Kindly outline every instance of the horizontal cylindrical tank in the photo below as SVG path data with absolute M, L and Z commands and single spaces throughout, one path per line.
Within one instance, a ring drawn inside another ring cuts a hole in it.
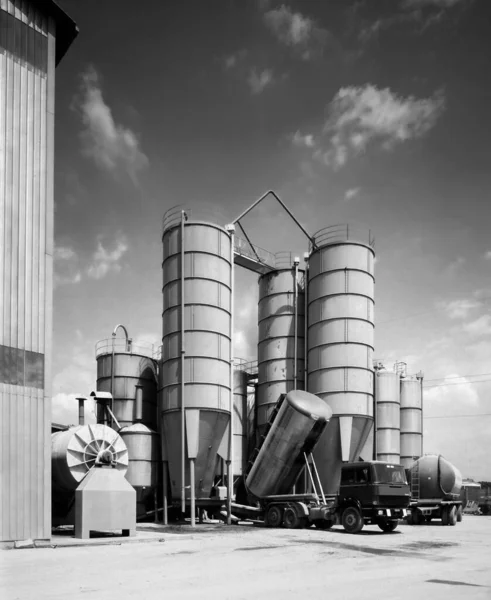
M 119 434 L 125 443 L 128 450 L 128 469 L 126 473 L 126 478 L 133 487 L 146 488 L 152 488 L 157 485 L 160 461 L 160 436 L 155 432 L 142 423 L 134 423 L 136 424 L 120 429 Z
M 316 449 L 315 458 L 324 490 L 330 494 L 338 493 L 341 471 L 341 462 L 358 460 L 373 425 L 373 382 L 374 314 L 374 257 L 373 242 L 368 234 L 368 244 L 348 226 L 334 226 L 322 230 L 314 236 L 308 266 L 307 307 L 307 355 L 308 375 L 307 390 L 325 400 L 333 410 L 333 417 L 328 429 L 328 435 L 324 436 Z
M 377 460 L 395 464 L 399 464 L 400 460 L 400 373 L 388 371 L 383 369 L 377 371 L 375 375 L 376 430 L 376 440 Z
M 273 495 L 290 493 L 305 465 L 305 454 L 312 452 L 330 419 L 332 415 L 332 411 L 326 403 L 317 397 L 304 391 L 290 391 L 284 399 L 246 479 L 246 487 L 249 493 L 257 498 Z
M 195 495 L 197 499 L 209 498 L 215 474 L 218 451 L 230 418 L 231 371 L 231 314 L 232 262 L 231 236 L 224 228 L 211 223 L 187 220 L 184 211 L 174 211 L 164 216 L 163 245 L 163 325 L 160 404 L 163 434 L 169 468 L 172 499 L 181 497 L 182 461 L 181 408 L 185 409 L 185 494 L 190 497 L 189 479 L 190 475 L 188 458 L 195 458 Z
M 99 424 L 90 424 L 83 426 L 76 426 L 64 431 L 53 433 L 51 437 L 52 449 L 52 482 L 54 487 L 66 491 L 74 491 L 85 476 L 95 465 L 97 458 L 101 459 L 103 455 L 109 453 L 111 460 L 117 469 L 125 474 L 128 468 L 128 450 L 125 443 L 119 434 L 110 427 Z
M 440 455 L 429 455 L 423 456 L 413 463 L 410 469 L 410 480 L 413 486 L 415 478 L 419 481 L 419 499 L 458 499 L 462 485 L 462 476 L 459 470 L 447 460 Z
M 97 371 L 97 390 L 112 393 L 113 397 L 113 412 L 121 427 L 129 426 L 136 421 L 136 406 L 135 402 L 137 386 L 141 386 L 143 394 L 142 403 L 142 422 L 150 428 L 156 430 L 158 426 L 157 395 L 157 362 L 152 357 L 152 346 L 143 344 L 128 344 L 126 339 L 120 338 L 100 340 L 96 347 Z M 101 421 L 100 414 L 97 422 Z
M 304 340 L 305 297 L 304 288 L 304 271 L 294 267 L 281 269 L 262 275 L 259 279 L 258 328 L 258 390 L 257 423 L 260 432 L 264 431 L 271 413 L 282 394 L 285 394 L 294 389 L 304 389 L 304 357 L 305 353 Z
M 422 455 L 422 443 L 423 439 L 422 430 L 422 376 L 403 377 L 400 382 L 400 462 L 404 467 L 409 468 L 414 461 Z

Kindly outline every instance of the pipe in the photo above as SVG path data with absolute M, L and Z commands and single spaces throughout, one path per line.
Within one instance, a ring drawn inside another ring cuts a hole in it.
M 322 485 L 318 472 L 313 455 L 312 453 L 311 457 L 313 469 L 315 473 L 319 487 L 321 496 L 325 505 L 326 501 L 326 500 L 322 486 Z
M 181 512 L 185 514 L 185 384 L 184 379 L 185 357 L 185 329 L 184 325 L 185 313 L 184 307 L 185 277 L 184 268 L 185 270 L 185 243 L 184 239 L 185 229 L 185 212 L 183 209 L 181 212 L 181 258 L 180 288 L 181 304 L 180 309 L 181 331 L 181 358 L 180 362 L 181 378 L 180 386 L 181 406 Z
M 143 387 L 139 385 L 136 386 L 135 411 L 135 422 L 141 422 L 143 417 L 142 413 L 143 391 Z
M 308 472 L 313 489 L 314 493 L 318 499 L 317 487 L 316 489 L 316 487 L 308 461 L 306 453 L 304 451 L 304 457 L 306 465 L 307 472 Z
M 227 464 L 227 524 L 231 526 L 232 520 L 232 506 L 233 484 L 233 468 L 234 446 L 233 432 L 234 400 L 234 361 L 233 357 L 234 347 L 234 262 L 234 247 L 235 225 L 227 225 L 226 229 L 229 233 L 230 237 L 230 266 L 231 270 L 230 289 L 230 365 L 229 372 L 230 386 L 229 407 L 230 411 L 229 432 L 229 460 Z
M 163 461 L 162 465 L 163 467 L 162 471 L 163 479 L 163 524 L 166 525 L 168 524 L 168 501 L 167 497 L 168 493 L 168 484 L 167 486 L 168 472 L 167 473 L 168 466 L 167 461 Z
M 298 324 L 298 270 L 299 260 L 295 256 L 294 267 L 294 390 L 297 390 L 297 371 L 298 349 L 298 330 L 297 332 Z
M 155 513 L 154 522 L 157 523 L 159 522 L 158 511 L 158 492 L 157 487 L 155 487 L 154 492 L 154 503 Z
M 308 288 L 309 280 L 308 282 L 309 268 L 309 256 L 307 252 L 304 255 L 305 266 L 304 283 L 304 305 L 305 307 L 304 326 L 304 389 L 308 392 L 308 313 L 307 315 L 308 307 Z
M 313 238 L 299 222 L 293 214 L 273 190 L 269 190 L 264 194 L 257 200 L 238 217 L 233 221 L 233 224 L 237 223 L 244 217 L 253 209 L 263 200 L 270 194 L 275 198 L 289 215 L 296 224 L 306 236 L 309 240 L 313 247 L 315 247 L 315 243 Z
M 78 414 L 79 412 L 78 421 L 79 425 L 82 426 L 84 425 L 84 406 L 85 398 L 83 397 L 79 397 L 77 399 L 78 401 L 78 405 L 79 409 Z
M 195 458 L 189 459 L 190 471 L 190 504 L 191 524 L 192 528 L 196 526 L 195 513 Z
M 424 377 L 422 372 L 421 372 L 416 376 L 420 379 L 421 401 L 421 442 L 420 447 L 421 453 L 420 457 L 424 455 L 423 448 L 424 434 L 423 436 L 424 428 L 424 424 L 423 417 L 424 413 L 423 392 L 423 379 Z
M 114 366 L 115 354 L 115 332 L 113 332 L 112 336 L 112 350 L 111 371 L 111 409 L 113 409 L 114 387 L 114 380 L 115 376 L 114 372 L 115 370 Z M 113 424 L 112 422 L 111 422 L 110 423 L 111 428 Z
M 116 418 L 114 414 L 107 404 L 105 404 L 105 407 L 108 414 L 109 412 L 109 414 L 111 418 L 111 423 L 112 423 L 116 424 L 118 432 L 121 428 L 121 426 L 120 424 Z M 108 417 L 108 423 L 110 419 Z

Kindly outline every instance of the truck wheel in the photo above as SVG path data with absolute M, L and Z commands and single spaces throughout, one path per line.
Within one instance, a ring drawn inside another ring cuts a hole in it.
M 283 519 L 283 512 L 281 508 L 277 506 L 270 506 L 267 510 L 265 519 L 265 523 L 267 527 L 281 527 Z
M 481 507 L 481 511 L 483 515 L 487 515 L 489 513 L 490 509 L 491 508 L 487 505 L 485 505 Z
M 315 527 L 324 530 L 330 529 L 333 525 L 333 521 L 331 520 L 326 520 L 322 519 L 324 520 L 319 520 L 315 521 Z
M 451 526 L 455 526 L 457 522 L 457 508 L 456 506 L 452 506 L 449 510 L 448 515 L 448 524 Z
M 417 509 L 412 512 L 413 522 L 414 525 L 420 525 L 422 524 L 424 519 L 423 514 Z
M 449 511 L 447 507 L 445 506 L 441 508 L 441 515 L 442 525 L 444 526 L 449 525 Z
M 387 520 L 381 521 L 377 523 L 380 529 L 384 532 L 391 532 L 395 530 L 397 528 L 398 524 L 398 520 L 396 519 L 389 519 L 391 520 Z
M 406 521 L 408 525 L 412 525 L 414 524 L 413 513 L 412 511 L 409 511 L 406 517 Z
M 432 515 L 428 515 L 425 517 L 425 521 L 428 523 L 430 523 L 432 520 L 433 516 Z
M 344 529 L 349 533 L 355 534 L 360 532 L 363 529 L 364 523 L 362 516 L 357 508 L 353 507 L 347 507 L 344 511 L 342 515 L 342 524 Z
M 459 505 L 457 509 L 457 522 L 462 522 L 463 518 L 463 510 L 462 505 Z
M 297 529 L 302 527 L 302 519 L 298 516 L 294 508 L 288 507 L 290 508 L 285 509 L 284 516 L 284 527 L 288 529 Z

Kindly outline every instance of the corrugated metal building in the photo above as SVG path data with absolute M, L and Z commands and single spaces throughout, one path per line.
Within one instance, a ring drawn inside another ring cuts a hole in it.
M 52 322 L 53 220 L 55 68 L 78 33 L 74 22 L 51 0 L 0 0 L 0 428 L 0 541 L 49 538 L 51 534 L 50 488 L 51 484 L 51 366 Z

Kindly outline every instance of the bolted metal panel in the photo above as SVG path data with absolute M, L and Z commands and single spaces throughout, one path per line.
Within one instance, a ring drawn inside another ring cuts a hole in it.
M 129 351 L 123 351 L 119 344 L 114 355 L 114 375 L 113 371 L 113 356 L 111 350 L 110 339 L 108 344 L 104 345 L 103 350 L 97 353 L 97 390 L 112 393 L 113 397 L 113 412 L 121 427 L 132 425 L 136 419 L 136 387 L 141 386 L 143 391 L 142 406 L 142 423 L 155 430 L 158 425 L 157 396 L 157 361 L 144 354 L 141 348 L 133 348 Z
M 422 455 L 422 396 L 421 379 L 414 377 L 408 377 L 400 379 L 400 428 L 401 464 L 407 468 L 410 467 L 414 460 Z
M 109 427 L 99 424 L 91 424 L 83 426 L 78 426 L 52 434 L 51 438 L 52 484 L 54 488 L 66 491 L 74 491 L 85 476 L 94 467 L 97 457 L 108 450 L 111 454 L 111 459 L 116 468 L 125 474 L 128 468 L 128 450 L 121 436 Z
M 320 231 L 309 258 L 307 323 L 308 329 L 307 361 L 308 367 L 307 390 L 326 400 L 334 413 L 326 433 L 316 449 L 315 455 L 322 483 L 327 493 L 336 493 L 340 474 L 337 462 L 357 460 L 373 424 L 373 382 L 374 314 L 374 251 L 370 245 L 349 240 L 344 233 L 324 236 Z
M 376 372 L 375 381 L 376 423 L 377 430 L 376 435 L 377 460 L 385 461 L 390 463 L 399 464 L 400 460 L 400 447 L 401 443 L 400 434 L 400 422 L 401 418 L 400 409 L 400 374 L 395 372 L 381 370 Z
M 168 221 L 164 216 L 163 249 L 163 330 L 159 393 L 159 407 L 169 469 L 172 498 L 179 498 L 181 490 L 181 385 L 184 381 L 184 409 L 197 411 L 197 427 L 190 428 L 191 421 L 186 420 L 186 464 L 185 469 L 186 497 L 190 498 L 189 481 L 188 448 L 198 448 L 195 463 L 195 498 L 209 498 L 215 473 L 218 450 L 230 418 L 231 302 L 232 272 L 230 235 L 221 227 L 210 223 L 191 221 L 184 222 L 184 323 L 181 323 L 181 223 L 172 218 Z M 184 342 L 184 372 L 180 371 L 182 342 Z M 180 338 L 184 328 L 184 341 Z
M 118 432 L 125 443 L 128 450 L 128 469 L 126 473 L 126 478 L 133 487 L 149 488 L 151 490 L 157 485 L 160 461 L 160 436 L 146 426 L 140 423 L 123 428 Z
M 293 390 L 295 386 L 295 297 L 297 293 L 297 316 L 296 383 L 297 389 L 304 389 L 304 358 L 305 354 L 304 341 L 305 300 L 304 285 L 304 271 L 297 270 L 297 276 L 295 280 L 295 268 L 275 270 L 259 277 L 258 332 L 258 391 L 257 424 L 260 432 L 264 430 L 270 415 L 281 395 Z
M 247 460 L 248 423 L 247 404 L 247 372 L 243 370 L 237 369 L 234 372 L 234 404 L 233 425 L 234 445 L 234 458 L 233 471 L 234 475 L 243 475 Z

